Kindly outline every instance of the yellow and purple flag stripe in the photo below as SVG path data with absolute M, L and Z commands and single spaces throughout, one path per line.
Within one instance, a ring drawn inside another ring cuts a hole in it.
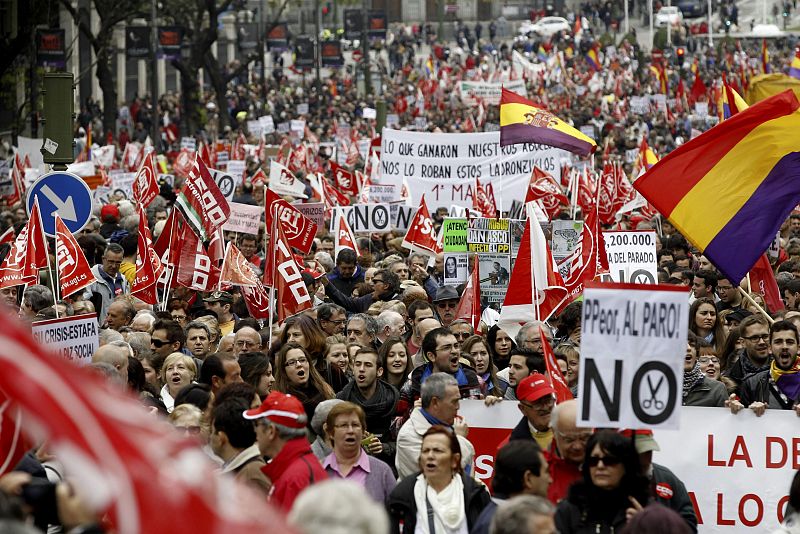
M 797 134 L 800 130 L 800 103 L 791 91 L 785 91 L 742 111 L 666 156 L 635 182 L 634 187 L 667 218 L 733 282 L 738 283 L 772 241 L 781 224 L 800 200 L 800 142 Z
M 525 98 L 503 88 L 500 106 L 500 146 L 524 143 L 536 143 L 559 148 L 584 156 L 591 154 L 596 148 L 596 142 L 592 139 L 563 121 L 546 110 L 538 107 Z

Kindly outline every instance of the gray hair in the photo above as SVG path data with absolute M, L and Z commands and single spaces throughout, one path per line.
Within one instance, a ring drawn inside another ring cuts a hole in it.
M 133 320 L 137 314 L 136 308 L 131 301 L 128 296 L 124 295 L 120 295 L 113 300 L 111 304 L 122 304 L 123 306 L 125 315 L 128 317 L 129 321 Z
M 188 323 L 185 328 L 185 332 L 188 334 L 189 329 L 201 329 L 205 331 L 210 341 L 212 338 L 211 331 L 209 326 L 205 323 L 197 320 L 195 320 Z
M 264 419 L 263 425 L 264 424 L 275 427 L 279 437 L 285 440 L 289 440 L 302 437 L 307 437 L 307 432 L 306 428 L 293 428 L 273 422 L 268 419 Z M 305 424 L 307 421 L 307 415 L 302 415 L 297 418 L 299 423 Z
M 562 413 L 566 410 L 576 410 L 576 424 L 577 422 L 577 400 L 572 399 L 555 404 L 551 412 L 550 419 L 550 427 L 555 433 L 558 429 L 558 422 L 560 418 Z
M 114 340 L 107 344 L 110 346 L 124 349 L 127 351 L 127 355 L 133 357 L 134 353 L 132 348 L 129 343 L 128 343 L 124 339 L 120 340 Z
M 363 313 L 358 313 L 350 316 L 348 320 L 348 325 L 351 320 L 356 319 L 360 319 L 364 321 L 365 325 L 365 331 L 370 337 L 375 338 L 379 330 L 378 323 L 374 317 L 370 315 Z
M 139 218 L 138 214 L 131 214 L 126 216 L 122 217 L 118 224 L 124 230 L 125 230 L 131 234 L 135 233 L 137 231 L 139 223 Z
M 548 328 L 546 324 L 540 321 L 534 320 L 526 323 L 520 328 L 515 337 L 515 342 L 517 347 L 524 347 L 524 342 L 527 337 L 530 330 L 536 328 L 537 336 L 540 325 L 546 332 Z
M 325 268 L 326 272 L 330 272 L 335 268 L 335 264 L 333 259 L 329 253 L 324 251 L 320 251 L 314 255 L 314 259 Z
M 151 343 L 151 336 L 146 332 L 131 332 L 126 339 L 133 352 L 134 357 L 141 359 L 141 355 L 146 351 L 150 349 Z
M 122 384 L 122 376 L 120 372 L 112 364 L 103 361 L 93 362 L 88 366 L 93 369 L 110 381 L 116 383 Z
M 110 252 L 114 254 L 123 254 L 124 256 L 124 250 L 121 245 L 120 245 L 116 243 L 109 243 L 106 247 L 104 251 L 104 256 L 109 252 Z
M 490 526 L 490 534 L 515 534 L 529 531 L 529 522 L 533 516 L 553 516 L 556 507 L 546 499 L 538 496 L 528 495 L 521 495 L 512 498 L 499 505 Z
M 124 341 L 122 334 L 112 329 L 108 328 L 104 328 L 99 330 L 99 345 L 102 346 L 109 344 L 115 341 Z
M 445 372 L 431 374 L 422 384 L 421 389 L 421 397 L 422 407 L 427 409 L 430 405 L 434 397 L 441 399 L 445 397 L 447 386 L 454 386 L 458 387 L 458 383 L 455 377 Z
M 36 284 L 28 287 L 24 293 L 24 300 L 35 314 L 43 309 L 54 305 L 54 299 L 52 291 L 47 286 Z
M 391 325 L 393 320 L 400 320 L 400 322 L 404 322 L 402 316 L 398 313 L 394 311 L 388 310 L 384 310 L 377 316 L 376 321 L 378 327 L 378 331 L 382 331 L 386 327 Z
M 389 521 L 386 509 L 367 495 L 362 486 L 349 480 L 331 479 L 310 486 L 296 499 L 287 519 L 302 534 L 383 534 L 389 531 Z

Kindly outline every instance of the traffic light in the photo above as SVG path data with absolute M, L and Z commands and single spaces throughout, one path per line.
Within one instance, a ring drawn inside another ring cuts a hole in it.
M 683 47 L 677 47 L 675 53 L 675 60 L 676 66 L 680 66 L 683 65 L 685 57 L 685 48 Z
M 326 16 L 330 14 L 332 10 L 332 6 L 331 2 L 326 2 L 322 7 L 322 16 Z

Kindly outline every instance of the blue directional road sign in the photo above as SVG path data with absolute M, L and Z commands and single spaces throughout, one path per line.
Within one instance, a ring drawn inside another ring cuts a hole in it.
M 26 200 L 29 215 L 37 197 L 44 231 L 48 236 L 55 237 L 55 214 L 57 213 L 71 232 L 76 233 L 83 229 L 90 219 L 92 210 L 92 193 L 87 183 L 77 175 L 66 172 L 52 172 L 42 176 L 36 180 L 28 190 Z

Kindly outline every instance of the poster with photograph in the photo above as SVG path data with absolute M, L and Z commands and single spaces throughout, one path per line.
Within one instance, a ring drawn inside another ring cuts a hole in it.
M 467 282 L 468 274 L 468 254 L 460 253 L 444 253 L 444 273 L 443 280 L 445 285 L 451 285 L 456 286 Z
M 511 254 L 513 258 L 516 258 L 521 243 L 525 228 L 525 220 L 513 220 L 509 220 L 509 225 L 511 244 Z
M 552 221 L 552 231 L 551 248 L 555 261 L 559 262 L 571 254 L 579 244 L 582 237 L 582 232 L 583 222 L 575 220 L 561 220 L 557 219 Z
M 507 254 L 478 254 L 480 285 L 481 298 L 490 304 L 503 304 L 510 279 L 511 268 L 511 257 Z

